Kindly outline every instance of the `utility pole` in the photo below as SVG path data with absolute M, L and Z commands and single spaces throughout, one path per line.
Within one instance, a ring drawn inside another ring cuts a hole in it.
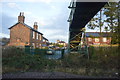
M 120 0 L 118 3 L 118 34 L 120 34 Z M 119 49 L 120 47 L 120 35 L 118 35 L 118 39 Z
M 100 45 L 102 40 L 101 41 L 102 34 L 101 36 L 102 28 L 101 29 L 102 25 L 101 26 L 102 23 L 101 22 L 102 12 L 102 8 L 100 11 L 100 17 L 99 21 L 100 33 Z
M 100 20 L 99 24 L 100 28 L 100 34 L 101 32 L 101 18 L 102 10 L 100 10 L 100 19 L 98 20 Z

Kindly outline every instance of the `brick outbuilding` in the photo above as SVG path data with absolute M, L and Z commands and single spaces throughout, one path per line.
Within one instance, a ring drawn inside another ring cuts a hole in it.
M 100 32 L 86 32 L 85 37 L 86 35 L 86 40 L 88 45 L 96 45 L 105 44 L 110 45 L 111 43 L 111 36 L 109 32 L 102 32 L 101 34 L 101 38 L 100 36 Z

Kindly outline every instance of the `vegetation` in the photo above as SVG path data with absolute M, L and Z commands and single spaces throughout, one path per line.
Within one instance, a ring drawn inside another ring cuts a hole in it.
M 113 44 L 120 43 L 119 40 L 120 40 L 119 36 L 120 38 L 119 33 L 120 33 L 119 30 L 120 26 L 118 24 L 118 2 L 109 2 L 109 7 L 107 3 L 104 7 L 104 9 L 103 7 L 99 13 L 98 11 L 98 14 L 93 18 L 91 20 L 88 24 L 89 25 L 87 25 L 89 29 L 92 29 L 99 28 L 101 33 L 102 30 L 100 30 L 104 28 L 104 31 L 109 32 L 107 31 L 111 32 L 112 42 L 111 43 Z
M 35 55 L 24 53 L 24 49 L 13 47 L 11 47 L 4 50 L 3 48 L 3 58 L 2 63 L 3 67 L 3 73 L 18 72 L 39 71 L 38 72 L 55 71 L 65 72 L 70 73 L 88 76 L 107 76 L 111 77 L 115 76 L 115 73 L 118 72 L 118 68 L 119 68 L 118 64 L 119 54 L 118 56 L 119 51 L 118 51 L 117 47 L 105 47 L 107 48 L 101 47 L 90 47 L 90 59 L 88 60 L 87 58 L 83 57 L 81 57 L 81 54 L 75 54 L 77 53 L 65 55 L 63 59 L 54 60 L 50 59 L 48 59 L 44 58 L 44 55 L 40 54 L 35 54 Z
M 118 43 L 118 37 L 119 39 L 118 35 L 119 36 L 118 28 L 119 30 L 120 26 L 118 26 L 118 2 L 111 2 L 110 1 L 109 6 L 104 6 L 108 8 L 105 8 L 104 15 L 105 13 L 106 17 L 105 22 L 107 23 L 107 27 L 110 29 L 112 38 L 112 44 L 114 44 Z

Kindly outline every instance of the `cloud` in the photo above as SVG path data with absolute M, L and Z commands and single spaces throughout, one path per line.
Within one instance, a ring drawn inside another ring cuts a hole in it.
M 14 2 L 11 2 L 7 3 L 7 6 L 11 8 L 16 8 L 20 10 L 21 10 L 20 6 L 19 6 Z
M 29 15 L 30 16 L 32 17 L 26 17 L 25 22 L 27 24 L 31 26 L 33 26 L 34 22 L 37 22 L 38 26 L 38 29 L 40 27 L 41 28 L 45 28 L 45 26 L 49 26 L 49 25 L 53 24 L 52 21 L 44 19 L 45 18 L 39 18 Z
M 67 20 L 69 15 L 69 11 L 67 7 L 70 4 L 64 3 L 66 4 L 60 3 L 56 3 L 50 0 L 51 1 L 48 1 L 49 3 L 44 4 L 42 3 L 38 4 L 38 2 L 35 6 L 35 3 L 33 3 L 34 5 L 30 7 L 31 6 L 25 5 L 20 4 L 22 3 L 18 4 L 20 3 L 15 4 L 17 3 L 9 3 L 9 7 L 11 7 L 11 8 L 18 5 L 19 6 L 22 8 L 23 6 L 24 8 L 22 9 L 25 14 L 25 23 L 32 27 L 33 27 L 34 22 L 38 22 L 38 30 L 43 33 L 46 38 L 51 42 L 53 42 L 57 40 L 58 39 L 63 40 L 67 42 L 68 38 L 69 24 L 68 26 Z M 17 16 L 19 15 L 16 15 L 14 19 L 14 17 L 11 17 L 11 15 L 14 16 L 14 13 L 13 15 L 11 14 L 3 14 L 2 20 L 3 20 L 2 26 L 4 27 L 3 30 L 4 33 L 8 33 L 9 32 L 8 28 L 13 25 L 17 22 Z M 32 2 L 34 0 L 28 0 Z M 44 0 L 44 3 L 46 2 L 48 2 Z M 31 5 L 32 5 L 32 3 L 28 4 Z M 31 11 L 31 7 L 33 8 Z M 14 12 L 16 10 L 15 8 Z M 17 14 L 18 10 L 16 13 Z M 25 4 L 24 2 L 23 4 Z M 37 9 L 36 7 L 37 5 Z
M 25 11 L 23 12 L 27 15 L 31 15 L 33 13 L 29 11 Z
M 1 0 L 1 2 L 41 2 L 48 3 L 48 4 L 52 2 L 70 2 L 72 0 Z
M 0 38 L 6 37 L 7 38 L 11 37 L 7 34 L 1 33 L 0 34 Z
M 18 5 L 15 3 L 8 3 L 8 6 L 12 8 L 16 7 Z
M 57 39 L 66 41 L 67 43 L 68 37 L 68 30 L 66 29 L 67 30 L 61 29 L 56 29 L 52 28 L 50 29 L 40 29 L 39 31 L 43 33 L 45 37 L 49 39 L 49 41 L 55 42 Z

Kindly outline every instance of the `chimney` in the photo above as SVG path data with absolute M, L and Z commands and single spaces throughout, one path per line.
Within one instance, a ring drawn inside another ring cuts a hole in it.
M 20 15 L 18 17 L 18 22 L 23 23 L 24 23 L 24 18 L 25 20 L 24 13 L 25 12 L 20 12 Z
M 38 27 L 37 22 L 34 22 L 34 29 L 37 30 L 38 30 Z

